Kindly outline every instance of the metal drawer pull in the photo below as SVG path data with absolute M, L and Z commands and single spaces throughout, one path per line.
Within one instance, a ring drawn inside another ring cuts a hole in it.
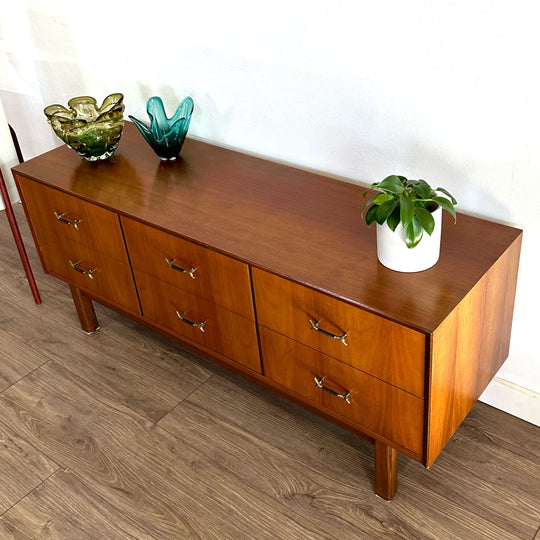
M 185 319 L 186 312 L 179 313 L 177 310 L 176 313 L 179 319 L 185 323 L 193 327 L 198 328 L 201 332 L 205 332 L 204 327 L 206 323 L 206 321 L 205 321 L 198 323 L 193 322 L 186 318 Z
M 166 261 L 168 266 L 172 269 L 180 272 L 188 274 L 192 279 L 196 279 L 194 274 L 197 269 L 197 267 L 192 267 L 191 269 L 187 270 L 178 266 L 173 263 L 175 263 L 175 259 L 173 259 L 165 258 Z
M 313 330 L 315 330 L 320 333 L 333 339 L 337 339 L 339 340 L 346 346 L 348 345 L 346 341 L 345 340 L 348 336 L 348 332 L 345 332 L 343 335 L 339 336 L 331 333 L 327 331 L 320 328 L 319 327 L 319 321 L 314 321 L 310 319 L 309 321 Z
M 63 213 L 59 214 L 59 213 L 55 211 L 54 214 L 58 221 L 68 225 L 72 225 L 75 229 L 79 230 L 79 224 L 80 224 L 82 220 L 76 218 L 74 219 L 67 219 L 65 216 L 69 215 L 67 213 Z
M 86 270 L 80 267 L 79 265 L 82 261 L 73 262 L 72 260 L 68 260 L 72 268 L 79 273 L 87 275 L 89 279 L 94 279 L 93 273 L 94 274 L 97 270 L 97 268 L 88 269 Z
M 315 376 L 314 379 L 315 382 L 317 387 L 329 393 L 334 396 L 338 397 L 344 400 L 347 404 L 351 404 L 350 397 L 350 391 L 348 391 L 344 394 L 341 394 L 323 385 L 324 377 L 320 379 Z

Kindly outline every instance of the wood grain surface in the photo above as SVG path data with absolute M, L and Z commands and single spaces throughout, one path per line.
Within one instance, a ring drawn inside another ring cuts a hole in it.
M 181 159 L 167 164 L 155 156 L 133 124 L 127 121 L 117 153 L 108 160 L 92 163 L 84 161 L 65 145 L 17 166 L 15 170 L 91 201 L 171 232 L 177 231 L 183 236 L 257 266 L 322 291 L 329 291 L 351 303 L 423 332 L 432 332 L 517 237 L 521 234 L 520 230 L 460 214 L 456 226 L 448 215 L 443 221 L 441 258 L 433 268 L 416 274 L 404 274 L 386 269 L 377 262 L 375 229 L 366 227 L 360 214 L 365 188 L 247 155 L 188 139 L 183 147 Z M 367 183 L 381 179 L 359 179 Z M 423 291 L 412 296 L 409 291 Z
M 97 297 L 104 298 L 126 310 L 135 313 L 139 313 L 139 305 L 118 216 L 114 213 L 37 183 L 21 177 L 19 186 L 29 212 L 33 217 L 30 226 L 38 246 L 48 246 L 40 255 L 44 268 L 53 275 L 72 283 L 77 287 Z M 67 221 L 78 219 L 77 228 L 58 219 L 55 213 Z
M 357 308 L 324 294 L 255 268 L 252 273 L 258 323 L 285 335 L 422 398 L 424 393 L 426 335 L 420 333 Z M 337 336 L 347 335 L 345 343 L 313 330 L 310 320 L 318 322 L 321 329 Z
M 128 122 L 119 153 L 102 164 L 68 160 L 62 147 L 14 168 L 32 230 L 48 272 L 70 283 L 81 325 L 87 332 L 97 326 L 85 293 L 132 316 L 142 314 L 141 323 L 164 330 L 184 344 L 229 360 L 252 375 L 260 374 L 264 384 L 294 397 L 305 396 L 308 408 L 317 400 L 326 419 L 332 408 L 305 386 L 304 374 L 312 374 L 315 365 L 329 372 L 331 362 L 311 358 L 310 366 L 302 365 L 302 384 L 289 365 L 266 356 L 270 378 L 265 379 L 266 368 L 259 361 L 255 313 L 259 324 L 342 361 L 334 364 L 340 385 L 353 388 L 357 395 L 369 378 L 359 384 L 360 373 L 367 372 L 374 383 L 359 411 L 340 411 L 335 419 L 349 417 L 345 425 L 390 444 L 430 466 L 506 358 L 508 351 L 522 232 L 515 228 L 461 215 L 456 235 L 443 235 L 441 261 L 427 272 L 400 274 L 380 266 L 373 251 L 373 239 L 358 220 L 363 188 L 197 141 L 189 141 L 181 160 L 154 168 L 155 158 L 140 150 L 141 139 Z M 383 390 L 375 400 L 378 379 L 416 396 L 409 408 Z M 188 280 L 185 271 L 170 273 L 171 268 L 193 267 Z M 344 362 L 359 370 L 346 378 Z M 249 275 L 253 275 L 255 312 L 253 312 Z M 132 252 L 122 249 L 123 233 Z M 137 291 L 132 280 L 131 258 Z M 393 405 L 380 400 L 384 394 Z M 410 412 L 423 406 L 423 413 Z M 302 386 L 296 394 L 293 385 Z
M 509 343 L 521 239 L 520 237 L 508 248 L 499 261 L 469 293 L 458 307 L 433 334 L 428 410 L 428 421 L 430 428 L 425 464 L 430 466 L 442 448 L 495 375 L 509 354 Z
M 144 316 L 182 338 L 190 340 L 260 373 L 261 367 L 255 322 L 187 292 L 155 279 L 137 270 L 134 274 L 136 280 Z
M 540 429 L 481 403 L 476 404 L 430 470 L 403 456 L 398 457 L 401 487 L 391 504 L 373 495 L 373 445 L 184 349 L 106 308 L 97 306 L 102 329 L 90 336 L 81 332 L 67 287 L 41 270 L 20 205 L 15 207 L 44 302 L 35 306 L 3 212 L 0 221 L 0 537 L 42 539 L 178 539 L 182 538 L 227 539 L 326 539 L 533 540 L 540 526 Z
M 254 321 L 254 313 L 248 265 L 211 250 L 124 217 L 121 221 L 132 266 L 135 271 L 143 272 L 155 279 L 184 290 Z M 170 266 L 167 261 L 174 261 L 174 266 L 187 271 L 194 269 L 193 276 Z
M 424 404 L 423 400 L 398 388 L 307 347 L 277 333 L 261 327 L 259 331 L 261 340 L 261 349 L 266 376 L 307 400 L 356 423 L 370 435 L 378 435 L 415 454 L 416 459 L 421 460 L 423 436 L 423 416 Z M 318 387 L 314 381 L 316 377 L 325 388 L 342 396 L 348 395 L 348 401 Z

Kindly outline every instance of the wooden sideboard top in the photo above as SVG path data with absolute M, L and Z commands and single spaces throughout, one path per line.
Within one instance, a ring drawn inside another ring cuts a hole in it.
M 116 155 L 104 161 L 87 162 L 70 149 L 62 146 L 15 167 L 14 171 L 125 215 L 133 217 L 264 269 L 333 295 L 395 321 L 424 332 L 432 332 L 513 242 L 520 241 L 522 232 L 518 229 L 461 214 L 455 226 L 448 214 L 444 217 L 440 260 L 433 268 L 419 273 L 405 274 L 386 269 L 377 260 L 375 226 L 368 228 L 360 216 L 365 188 L 191 139 L 186 140 L 180 159 L 172 162 L 160 161 L 131 122 L 127 122 Z

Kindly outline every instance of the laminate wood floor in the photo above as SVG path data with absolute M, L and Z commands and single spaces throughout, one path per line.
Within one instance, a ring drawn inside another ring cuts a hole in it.
M 41 306 L 35 306 L 3 211 L 0 215 L 0 538 L 63 539 L 394 539 L 473 540 L 540 539 L 540 428 L 478 402 L 429 472 L 410 458 L 399 456 L 399 491 L 391 503 L 374 496 L 373 446 L 366 442 L 97 304 L 96 309 L 102 329 L 90 336 L 81 332 L 67 286 L 42 272 L 20 204 L 15 207 L 43 300 Z

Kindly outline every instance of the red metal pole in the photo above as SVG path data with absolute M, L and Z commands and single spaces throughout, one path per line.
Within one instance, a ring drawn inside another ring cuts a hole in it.
M 31 269 L 27 254 L 24 246 L 20 232 L 12 206 L 7 188 L 1 170 L 0 171 L 0 191 L 5 205 L 6 213 L 13 235 L 30 287 L 36 304 L 41 304 L 42 302 L 33 273 Z

